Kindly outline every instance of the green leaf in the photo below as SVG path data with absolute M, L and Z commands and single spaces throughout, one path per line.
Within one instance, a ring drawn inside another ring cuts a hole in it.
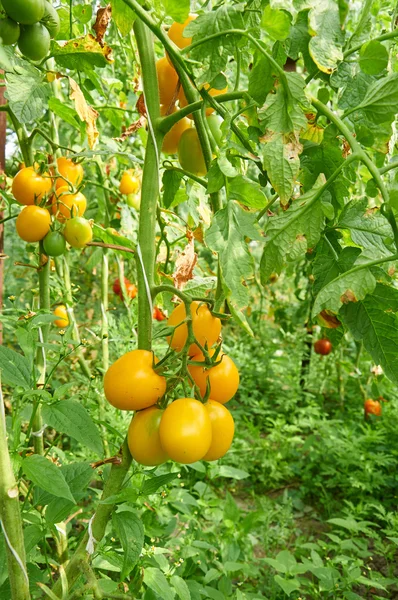
M 329 74 L 336 68 L 338 63 L 343 60 L 343 53 L 342 49 L 343 37 L 341 29 L 338 3 L 333 0 L 322 0 L 324 1 L 315 3 L 309 14 L 309 29 L 312 37 L 309 43 L 309 51 L 312 58 L 320 71 Z
M 93 451 L 97 454 L 101 455 L 103 451 L 103 446 L 101 437 L 88 412 L 81 403 L 73 400 L 63 400 L 60 402 L 43 406 L 43 418 L 46 423 L 58 431 L 65 433 Z
M 313 188 L 308 192 L 294 201 L 290 207 L 277 216 L 270 217 L 266 229 L 266 243 L 260 265 L 262 283 L 266 283 L 272 273 L 280 273 L 286 260 L 295 260 L 305 254 L 309 248 L 314 248 L 319 241 L 325 218 L 319 201 L 321 188 L 325 180 L 324 176 L 320 175 Z
M 127 36 L 132 29 L 136 16 L 133 10 L 122 0 L 110 0 L 111 5 L 112 9 L 112 19 L 114 21 L 122 36 Z
M 183 177 L 183 174 L 170 169 L 166 169 L 163 174 L 162 180 L 163 184 L 163 204 L 166 209 L 170 208 L 174 201 L 175 197 L 177 193 L 180 188 L 180 184 Z
M 206 242 L 212 250 L 219 253 L 221 271 L 226 288 L 226 295 L 231 297 L 240 308 L 248 304 L 248 289 L 243 285 L 244 279 L 252 273 L 253 260 L 249 252 L 246 241 L 246 237 L 253 239 L 260 239 L 258 229 L 253 215 L 244 211 L 236 202 L 230 201 L 225 208 L 217 212 L 210 227 L 206 233 Z
M 4 346 L 0 345 L 0 372 L 2 381 L 7 384 L 13 386 L 20 386 L 25 389 L 29 389 L 32 383 L 30 366 L 29 365 L 29 360 L 24 356 Z
M 398 289 L 378 283 L 373 293 L 367 296 L 363 300 L 356 303 L 351 303 L 343 307 L 340 312 L 341 318 L 357 341 L 362 341 L 365 347 L 377 365 L 381 365 L 385 373 L 394 383 L 398 385 Z
M 265 123 L 267 128 L 266 137 L 261 141 L 265 141 L 272 136 L 274 132 L 279 133 L 289 134 L 294 132 L 298 133 L 307 127 L 307 120 L 304 113 L 303 108 L 308 107 L 308 103 L 303 92 L 305 85 L 304 79 L 298 73 L 287 73 L 286 77 L 288 85 L 288 91 L 280 82 L 275 87 L 275 93 L 270 93 L 267 97 L 266 102 Z
M 340 246 L 332 240 L 330 242 L 329 237 L 323 240 L 318 244 L 315 258 L 312 264 L 314 278 L 315 278 L 313 291 L 315 295 L 328 283 L 333 280 L 341 274 L 352 268 L 361 253 L 360 248 L 347 247 L 342 250 Z
M 372 40 L 362 45 L 359 55 L 359 64 L 362 71 L 369 75 L 377 75 L 383 71 L 387 67 L 389 58 L 387 49 L 383 44 L 376 40 Z
M 251 208 L 262 209 L 267 204 L 268 200 L 261 188 L 259 184 L 242 175 L 238 175 L 237 177 L 229 180 L 228 188 L 228 198 L 231 200 L 236 200 L 242 204 Z
M 68 517 L 71 513 L 75 506 L 75 504 L 70 501 L 63 498 L 53 498 L 48 504 L 45 513 L 45 519 L 48 524 L 55 524 L 60 523 Z
M 243 470 L 227 465 L 221 465 L 219 468 L 218 472 L 219 476 L 238 480 L 242 480 L 245 479 L 251 475 L 247 472 Z
M 50 92 L 50 87 L 42 72 L 24 61 L 23 67 L 17 69 L 16 72 L 7 72 L 6 77 L 7 88 L 5 96 L 9 101 L 10 107 L 17 118 L 22 123 L 31 123 L 39 119 L 43 114 Z
M 291 593 L 300 589 L 301 588 L 300 583 L 297 579 L 285 579 L 278 575 L 275 575 L 274 578 L 275 582 L 279 585 L 286 595 L 290 596 Z
M 139 558 L 144 544 L 144 528 L 141 520 L 137 515 L 129 511 L 120 511 L 113 514 L 112 523 L 117 534 L 121 542 L 124 553 L 124 563 L 121 578 L 123 579 L 128 575 Z
M 166 485 L 178 477 L 178 473 L 170 473 L 150 478 L 145 480 L 142 485 L 141 492 L 142 495 L 149 495 L 153 494 L 161 487 Z
M 320 313 L 323 309 L 328 309 L 335 313 L 339 312 L 340 308 L 343 304 L 354 303 L 364 299 L 366 295 L 373 292 L 376 284 L 376 280 L 371 272 L 368 268 L 364 268 L 358 271 L 344 273 L 324 286 L 320 291 L 315 300 L 312 313 L 314 317 Z
M 248 91 L 251 97 L 261 106 L 263 105 L 268 94 L 270 92 L 274 85 L 273 69 L 269 59 L 257 50 L 256 49 L 253 59 L 253 66 L 249 74 L 249 84 Z
M 191 600 L 191 595 L 188 587 L 185 581 L 180 577 L 176 575 L 172 576 L 170 581 L 176 592 L 179 599 L 182 600 Z
M 174 600 L 175 595 L 170 586 L 165 576 L 161 570 L 157 568 L 148 567 L 144 571 L 144 583 L 154 592 L 159 595 L 162 600 Z
M 69 500 L 75 504 L 74 498 L 61 470 L 52 462 L 43 456 L 37 455 L 32 455 L 22 460 L 22 469 L 28 479 L 32 481 L 37 486 L 55 496 Z
M 86 69 L 90 70 L 94 67 L 104 67 L 112 62 L 111 54 L 112 50 L 106 43 L 102 47 L 92 34 L 70 40 L 65 43 L 60 44 L 53 40 L 51 44 L 50 52 L 55 59 L 58 65 L 65 68 L 81 71 Z
M 105 243 L 119 246 L 123 246 L 130 249 L 134 249 L 134 245 L 132 241 L 126 237 L 118 234 L 114 229 L 110 228 L 104 229 L 98 225 L 94 223 L 93 228 L 93 233 L 94 237 L 100 240 Z M 131 259 L 131 253 L 126 253 L 121 250 L 116 250 L 120 255 L 125 257 Z
M 270 36 L 273 40 L 285 40 L 289 36 L 290 30 L 290 20 L 289 15 L 285 12 L 281 10 L 276 10 L 272 8 L 269 4 L 264 10 L 261 24 L 265 30 Z
M 359 107 L 364 111 L 365 115 L 375 123 L 380 124 L 386 122 L 392 122 L 395 116 L 398 102 L 398 73 L 394 73 L 378 80 L 370 86 L 362 102 Z
M 61 119 L 76 129 L 80 131 L 81 129 L 81 123 L 75 110 L 67 105 L 63 102 L 57 98 L 51 97 L 48 102 L 48 108 Z
M 287 137 L 279 133 L 265 139 L 265 144 L 263 148 L 263 165 L 267 172 L 270 182 L 279 196 L 282 204 L 286 204 L 290 200 L 299 171 L 300 167 L 300 162 L 299 155 L 302 149 L 301 145 L 293 136 Z
M 162 0 L 165 12 L 175 21 L 179 23 L 184 23 L 188 16 L 190 11 L 190 0 Z

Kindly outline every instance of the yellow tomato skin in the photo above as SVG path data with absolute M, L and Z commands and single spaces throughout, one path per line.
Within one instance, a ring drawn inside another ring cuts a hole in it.
M 165 136 L 163 141 L 162 150 L 165 154 L 176 154 L 178 150 L 178 147 L 181 136 L 185 130 L 191 128 L 191 124 L 188 118 L 183 118 L 178 121 L 168 132 Z M 164 115 L 168 107 L 161 105 L 161 115 Z M 172 111 L 175 112 L 176 108 Z
M 159 90 L 160 104 L 165 105 L 167 108 L 171 103 L 173 98 L 178 84 L 178 75 L 173 66 L 169 62 L 165 56 L 156 62 L 156 67 L 158 80 Z
M 193 330 L 196 340 L 204 347 L 207 343 L 208 349 L 216 342 L 221 332 L 221 320 L 212 315 L 207 305 L 194 300 L 189 307 L 192 315 Z M 168 320 L 168 325 L 176 327 L 172 335 L 168 337 L 169 344 L 175 350 L 180 351 L 185 344 L 188 334 L 187 324 L 182 322 L 186 319 L 186 312 L 184 303 L 180 303 L 172 312 Z M 192 344 L 189 349 L 189 354 L 192 355 L 200 353 L 200 349 L 196 344 Z
M 171 459 L 182 464 L 190 464 L 202 459 L 209 449 L 212 441 L 212 432 L 210 416 L 203 404 L 197 400 L 192 398 L 180 398 L 169 405 L 164 412 L 161 421 L 159 431 L 161 445 Z
M 58 188 L 57 194 L 53 196 L 52 203 L 52 212 L 55 214 L 58 221 L 63 222 L 67 219 L 78 216 L 83 216 L 87 207 L 87 201 L 85 196 L 80 192 L 73 194 L 69 193 L 69 187 L 65 186 Z
M 140 187 L 140 180 L 135 174 L 133 170 L 128 170 L 123 173 L 120 183 L 119 188 L 120 193 L 126 195 L 135 194 L 139 191 Z
M 16 226 L 17 232 L 20 238 L 27 242 L 36 242 L 42 240 L 50 230 L 51 220 L 50 214 L 47 209 L 34 205 L 29 205 L 24 208 L 18 216 L 16 222 Z
M 162 464 L 168 460 L 168 456 L 161 446 L 159 432 L 160 422 L 164 411 L 154 406 L 152 406 L 141 411 L 136 412 L 130 424 L 128 432 L 128 443 L 131 455 L 139 463 L 146 466 L 156 466 Z
M 52 186 L 52 182 L 48 173 L 38 174 L 33 167 L 23 167 L 13 179 L 12 188 L 12 192 L 18 203 L 25 205 L 33 205 L 41 202 L 50 191 Z
M 57 167 L 59 172 L 65 179 L 58 177 L 56 180 L 56 189 L 63 187 L 68 187 L 68 182 L 72 184 L 77 187 L 82 183 L 84 175 L 84 171 L 82 165 L 74 163 L 72 160 L 66 157 L 61 157 L 57 159 Z
M 224 404 L 230 400 L 235 394 L 239 386 L 240 379 L 238 370 L 235 364 L 230 357 L 225 354 L 220 353 L 217 358 L 217 362 L 221 360 L 220 364 L 213 367 L 207 368 L 202 354 L 194 355 L 192 360 L 203 362 L 204 366 L 189 365 L 189 371 L 193 379 L 198 386 L 202 397 L 205 395 L 207 386 L 207 379 L 209 379 L 210 389 L 210 395 L 211 399 Z M 214 355 L 214 350 L 209 353 Z
M 225 89 L 220 90 L 213 88 L 209 89 L 209 84 L 205 84 L 205 89 L 209 91 L 209 96 L 215 97 L 219 95 L 224 94 L 228 92 L 228 87 L 224 88 Z M 188 105 L 188 102 L 185 95 L 183 88 L 181 87 L 179 91 L 178 97 L 180 106 L 182 108 Z M 206 107 L 206 116 L 210 115 L 214 112 L 214 108 L 210 107 Z M 193 119 L 193 115 L 191 113 L 187 118 Z
M 53 322 L 59 328 L 66 328 L 69 324 L 69 319 L 66 306 L 62 305 L 58 305 L 52 313 L 59 318 Z
M 203 460 L 211 461 L 216 460 L 224 456 L 229 449 L 232 443 L 234 435 L 234 420 L 227 408 L 218 402 L 210 399 L 205 405 L 205 407 L 208 412 L 210 418 L 212 430 L 212 441 L 208 452 L 204 455 Z
M 185 22 L 183 23 L 174 22 L 171 26 L 168 32 L 168 36 L 180 49 L 184 48 L 188 46 L 192 43 L 192 38 L 184 37 L 183 34 L 185 27 L 193 20 L 197 18 L 197 15 L 189 15 Z
M 166 390 L 166 382 L 165 378 L 155 372 L 152 366 L 154 358 L 152 352 L 144 350 L 135 350 L 127 353 L 122 356 L 114 363 L 110 367 L 106 373 L 104 379 L 104 389 L 105 395 L 110 404 L 121 410 L 141 410 L 155 404 L 164 394 Z

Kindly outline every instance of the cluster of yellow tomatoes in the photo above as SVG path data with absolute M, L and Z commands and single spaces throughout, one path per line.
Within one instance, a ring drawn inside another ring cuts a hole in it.
M 141 209 L 140 208 L 141 201 L 139 192 L 141 187 L 141 182 L 140 178 L 134 170 L 135 169 L 129 169 L 124 172 L 121 178 L 119 186 L 119 190 L 121 194 L 126 196 L 126 203 L 137 210 Z
M 52 175 L 47 172 L 41 171 L 37 165 L 20 169 L 12 182 L 12 192 L 18 203 L 25 206 L 17 218 L 16 223 L 17 234 L 25 241 L 30 243 L 42 241 L 44 252 L 49 256 L 55 257 L 62 255 L 65 251 L 67 241 L 72 247 L 81 248 L 92 240 L 92 229 L 88 220 L 83 218 L 87 205 L 86 197 L 81 192 L 75 190 L 82 184 L 84 173 L 82 165 L 75 163 L 67 157 L 59 157 L 57 161 L 57 175 Z M 55 217 L 53 221 L 51 215 Z
M 196 129 L 192 124 L 192 114 L 186 118 L 181 118 L 166 135 L 163 142 L 162 151 L 167 154 L 178 154 L 180 164 L 183 169 L 199 176 L 205 175 L 207 171 L 198 135 Z M 188 105 L 183 89 L 179 84 L 179 77 L 167 55 L 157 61 L 156 66 L 159 88 L 159 92 L 162 116 L 177 111 L 175 104 L 178 100 L 179 107 L 182 108 Z M 197 17 L 191 14 L 183 24 L 175 22 L 168 31 L 169 38 L 181 49 L 191 45 L 192 38 L 184 37 L 185 27 Z M 217 139 L 220 125 L 218 116 L 209 117 L 215 110 L 210 107 L 205 110 L 209 126 L 213 134 Z M 220 90 L 212 88 L 206 83 L 205 88 L 211 96 L 219 95 L 227 92 L 227 88 Z
M 130 451 L 136 461 L 147 466 L 159 465 L 170 459 L 186 465 L 201 460 L 216 460 L 225 455 L 232 443 L 234 432 L 234 422 L 231 414 L 224 405 L 233 397 L 239 387 L 239 373 L 235 364 L 216 344 L 221 332 L 221 321 L 211 313 L 206 303 L 194 301 L 190 305 L 193 333 L 195 340 L 187 349 L 188 331 L 185 303 L 179 304 L 169 316 L 168 325 L 174 328 L 173 333 L 168 339 L 171 348 L 178 352 L 187 352 L 189 359 L 188 368 L 190 384 L 195 384 L 200 400 L 193 397 L 178 398 L 166 406 L 167 379 L 155 368 L 159 360 L 150 351 L 136 350 L 126 353 L 110 366 L 104 377 L 104 389 L 107 400 L 115 407 L 122 410 L 136 411 L 129 426 L 128 439 Z

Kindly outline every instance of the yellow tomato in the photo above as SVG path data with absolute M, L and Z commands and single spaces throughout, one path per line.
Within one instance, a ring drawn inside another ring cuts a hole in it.
M 18 203 L 25 205 L 39 204 L 50 191 L 52 186 L 52 181 L 48 173 L 39 174 L 33 167 L 23 167 L 14 178 L 12 185 L 12 192 Z
M 160 424 L 159 432 L 161 445 L 171 459 L 182 464 L 189 464 L 200 460 L 208 451 L 210 447 L 212 439 L 212 430 L 210 417 L 208 411 L 201 402 L 192 398 L 180 398 L 169 405 L 164 412 Z
M 188 365 L 189 371 L 193 379 L 198 386 L 202 397 L 206 396 L 207 380 L 209 380 L 210 390 L 210 398 L 223 404 L 229 401 L 235 394 L 239 386 L 239 373 L 237 367 L 230 357 L 225 354 L 220 352 L 216 360 L 221 362 L 215 366 L 208 368 L 204 360 L 204 356 L 200 354 L 193 356 L 192 361 L 203 362 L 203 366 Z M 211 350 L 210 355 L 214 355 L 214 350 Z
M 68 183 L 70 183 L 76 187 L 78 187 L 82 182 L 84 175 L 84 171 L 82 165 L 74 163 L 72 160 L 66 157 L 61 157 L 57 159 L 57 167 L 59 172 L 65 179 L 59 176 L 56 180 L 56 189 L 63 187 L 68 187 Z
M 146 466 L 155 466 L 163 463 L 169 458 L 160 443 L 159 428 L 161 419 L 164 411 L 154 406 L 152 406 L 141 411 L 136 412 L 130 424 L 128 432 L 128 443 L 131 455 L 139 463 Z
M 107 371 L 104 378 L 104 390 L 107 400 L 115 407 L 122 410 L 140 410 L 153 405 L 165 394 L 166 388 L 166 380 L 153 369 L 153 362 L 158 362 L 152 352 L 144 350 L 135 350 L 127 353 L 120 357 Z
M 140 187 L 140 180 L 135 173 L 134 170 L 131 169 L 124 172 L 120 181 L 119 190 L 121 194 L 127 195 L 131 194 L 135 194 L 139 191 Z
M 186 37 L 185 38 L 183 34 L 186 26 L 193 20 L 197 18 L 197 15 L 190 14 L 184 23 L 174 22 L 171 26 L 168 32 L 168 36 L 180 49 L 184 48 L 188 46 L 192 43 L 192 38 Z
M 234 435 L 234 420 L 227 408 L 218 402 L 210 400 L 205 405 L 205 407 L 208 412 L 210 418 L 212 431 L 212 441 L 208 452 L 204 455 L 203 460 L 213 461 L 218 459 L 225 455 L 229 449 L 232 443 Z
M 212 315 L 206 303 L 201 303 L 197 301 L 193 301 L 190 306 L 194 335 L 197 341 L 204 347 L 207 345 L 209 349 L 217 340 L 221 332 L 221 323 L 220 319 Z M 188 334 L 187 324 L 185 323 L 186 315 L 185 304 L 181 303 L 172 311 L 167 324 L 175 327 L 173 334 L 167 338 L 171 347 L 178 351 L 184 347 Z M 199 354 L 199 348 L 196 344 L 192 344 L 189 349 L 189 355 Z
M 59 328 L 66 328 L 69 324 L 69 319 L 66 306 L 62 305 L 58 305 L 53 312 L 54 315 L 58 317 L 58 319 L 54 321 L 54 324 Z
M 181 136 L 185 130 L 191 127 L 190 119 L 184 118 L 178 121 L 168 132 L 164 138 L 162 147 L 162 151 L 167 154 L 176 154 L 178 150 L 178 147 Z M 168 107 L 161 105 L 161 114 L 164 115 Z M 176 108 L 172 111 L 175 112 Z
M 87 207 L 87 201 L 84 195 L 80 192 L 73 194 L 69 193 L 69 188 L 65 186 L 58 188 L 57 193 L 53 196 L 52 203 L 52 211 L 60 222 L 64 222 L 67 219 L 78 216 L 83 216 Z
M 29 205 L 24 208 L 18 216 L 16 222 L 16 226 L 17 232 L 20 238 L 27 242 L 36 242 L 42 240 L 50 230 L 51 220 L 50 214 L 47 209 L 34 205 Z
M 178 146 L 178 156 L 181 167 L 187 171 L 198 176 L 202 176 L 206 175 L 207 171 L 206 165 L 199 138 L 196 128 L 193 127 L 185 130 L 181 135 Z
M 177 73 L 174 68 L 169 62 L 165 56 L 156 62 L 156 67 L 158 80 L 160 103 L 167 107 L 170 105 L 175 94 L 179 78 Z

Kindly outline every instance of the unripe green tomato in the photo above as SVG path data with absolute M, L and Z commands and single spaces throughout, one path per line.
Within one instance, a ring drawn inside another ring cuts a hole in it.
M 88 220 L 82 217 L 74 217 L 74 218 L 67 220 L 64 231 L 64 235 L 66 240 L 72 247 L 77 248 L 82 248 L 92 241 L 93 234 L 92 229 Z
M 182 168 L 187 171 L 198 176 L 202 176 L 206 175 L 207 171 L 205 162 L 196 128 L 191 128 L 184 131 L 179 141 L 178 152 L 179 161 Z
M 2 5 L 5 11 L 10 18 L 19 23 L 25 25 L 31 25 L 37 23 L 43 18 L 45 10 L 44 0 L 2 0 Z
M 46 0 L 45 3 L 45 13 L 41 21 L 42 24 L 46 27 L 50 34 L 51 38 L 56 38 L 60 30 L 60 18 L 57 10 L 53 7 L 51 3 Z
M 37 23 L 33 25 L 24 26 L 21 31 L 20 37 L 18 42 L 18 46 L 22 54 L 27 58 L 33 61 L 41 61 L 46 57 L 49 51 L 51 38 L 50 39 L 50 34 L 46 27 L 40 23 Z
M 66 249 L 66 242 L 64 237 L 61 232 L 56 231 L 52 231 L 44 238 L 43 242 L 43 246 L 45 253 L 49 256 L 54 257 L 62 255 Z
M 9 18 L 0 19 L 0 37 L 4 46 L 11 45 L 17 42 L 19 38 L 20 34 L 20 27 L 18 23 Z
M 133 208 L 138 211 L 139 209 L 140 211 L 141 199 L 140 194 L 131 194 L 127 195 L 126 200 L 127 205 Z
M 212 114 L 208 116 L 207 115 L 206 120 L 209 126 L 211 132 L 217 145 L 220 146 L 222 135 L 221 126 L 223 122 L 223 120 L 220 116 L 215 114 Z

